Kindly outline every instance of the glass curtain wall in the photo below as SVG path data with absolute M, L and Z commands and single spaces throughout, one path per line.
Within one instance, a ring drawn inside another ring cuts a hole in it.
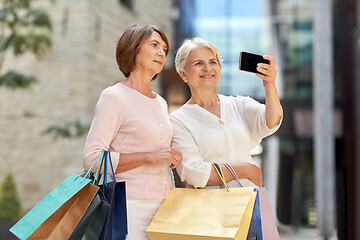
M 287 189 L 287 191 L 278 191 L 277 214 L 280 223 L 297 227 L 305 227 L 316 228 L 316 213 L 314 195 L 313 142 L 313 137 L 312 84 L 312 77 L 313 33 L 312 25 L 313 1 L 307 0 L 272 0 L 271 3 L 273 28 L 275 29 L 277 41 L 281 47 L 283 56 L 283 104 L 287 126 L 280 139 L 280 148 L 279 181 L 278 189 Z
M 228 95 L 250 95 L 255 98 L 260 99 L 264 99 L 264 93 L 262 85 L 262 81 L 253 74 L 239 71 L 238 66 L 240 51 L 246 51 L 261 54 L 269 54 L 270 44 L 268 31 L 265 28 L 265 18 L 263 6 L 261 0 L 244 1 L 228 0 L 223 1 L 213 0 L 194 0 L 193 36 L 201 37 L 214 43 L 218 46 L 222 55 L 223 61 L 222 77 L 219 86 L 219 92 Z

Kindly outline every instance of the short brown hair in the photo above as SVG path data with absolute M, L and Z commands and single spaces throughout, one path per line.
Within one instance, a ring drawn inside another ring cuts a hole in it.
M 145 25 L 143 26 L 133 25 L 128 27 L 118 40 L 116 48 L 116 58 L 120 71 L 125 75 L 123 76 L 128 77 L 130 73 L 134 69 L 136 56 L 144 40 L 148 38 L 152 33 L 154 31 L 158 32 L 167 46 L 165 54 L 167 55 L 169 51 L 169 45 L 168 40 L 164 32 L 159 28 L 153 25 Z M 155 79 L 156 75 L 152 78 Z

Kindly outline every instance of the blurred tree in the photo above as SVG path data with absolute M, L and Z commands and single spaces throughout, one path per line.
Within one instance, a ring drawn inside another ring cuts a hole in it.
M 37 0 L 0 0 L 0 85 L 12 89 L 27 88 L 39 80 L 33 76 L 28 76 L 15 71 L 9 71 L 5 73 L 2 71 L 7 52 L 13 52 L 14 56 L 19 57 L 25 53 L 30 52 L 40 57 L 51 48 L 52 44 L 50 35 L 52 31 L 52 24 L 49 16 L 46 11 L 33 8 L 32 3 Z M 44 134 L 51 134 L 54 139 L 61 138 L 68 138 L 79 137 L 85 135 L 89 128 L 90 124 L 78 119 L 68 119 L 62 123 L 52 125 L 43 131 Z M 48 0 L 53 2 L 56 0 Z
M 8 222 L 9 221 L 17 221 L 20 216 L 20 202 L 19 197 L 17 193 L 16 186 L 11 173 L 8 173 L 4 178 L 1 184 L 0 189 L 0 221 Z
M 90 126 L 90 122 L 84 121 L 78 118 L 70 118 L 72 119 L 68 119 L 61 123 L 57 124 L 53 124 L 43 131 L 43 134 L 48 134 L 52 135 L 54 140 L 56 140 L 59 138 L 69 138 L 81 137 L 85 135 L 86 135 L 89 130 Z
M 6 54 L 11 51 L 17 57 L 25 53 L 30 52 L 39 57 L 51 48 L 52 43 L 51 41 L 50 34 L 52 31 L 52 24 L 49 16 L 46 11 L 33 8 L 32 5 L 33 0 L 1 0 L 0 5 L 1 6 L 0 11 L 0 87 L 3 86 L 13 89 L 20 88 L 26 88 L 37 81 L 36 77 L 32 76 L 28 76 L 15 71 L 2 72 Z

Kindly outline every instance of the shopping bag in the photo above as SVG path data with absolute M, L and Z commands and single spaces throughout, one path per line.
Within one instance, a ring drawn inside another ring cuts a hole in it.
M 265 187 L 261 187 L 257 189 L 258 194 L 256 198 L 256 201 L 253 214 L 254 222 L 256 224 L 250 226 L 249 233 L 249 238 L 256 236 L 255 240 L 256 239 L 271 240 L 276 240 L 280 239 L 279 235 L 274 216 L 273 216 L 271 207 L 266 188 Z M 235 171 L 229 164 L 225 163 L 224 166 L 231 172 L 234 177 L 239 183 L 240 186 L 242 186 L 240 181 Z
M 257 194 L 252 187 L 246 187 L 242 188 L 233 188 L 228 191 L 225 189 L 200 189 L 196 190 L 187 188 L 173 188 L 163 202 L 146 231 L 150 240 L 216 240 L 227 239 L 246 240 Z
M 126 239 L 127 235 L 127 220 L 126 205 L 125 186 L 125 182 L 119 182 L 113 181 L 108 183 L 107 184 L 106 193 L 106 197 L 110 204 L 110 208 L 101 237 L 98 239 L 115 240 L 121 240 Z
M 277 227 L 275 219 L 273 215 L 271 207 L 266 188 L 262 187 L 258 189 L 259 200 L 259 204 L 261 217 L 261 222 L 262 234 L 263 240 L 279 240 L 280 238 Z
M 69 208 L 62 207 L 58 210 L 51 216 L 38 228 L 31 234 L 28 240 L 49 239 L 67 239 L 73 231 L 77 225 L 81 218 L 88 208 L 93 199 L 96 195 L 99 189 L 98 187 L 92 184 L 88 184 L 79 192 L 73 197 L 74 201 Z
M 259 200 L 259 196 L 258 189 L 256 188 L 253 190 L 257 192 L 257 193 L 253 210 L 252 217 L 251 221 L 247 238 L 247 240 L 263 240 L 262 235 L 262 226 L 261 217 Z
M 74 230 L 69 237 L 68 240 L 91 239 L 99 239 L 101 233 L 109 210 L 109 204 L 106 199 L 102 191 L 99 188 L 99 190 L 80 220 Z M 86 170 L 79 176 L 90 179 L 93 184 L 97 185 L 100 180 L 101 175 L 100 173 L 102 165 L 106 163 L 105 155 L 105 151 L 102 151 L 97 158 L 95 162 L 100 159 L 96 173 L 90 173 L 91 168 L 87 172 Z
M 99 188 L 91 184 L 90 185 L 90 180 L 82 178 L 75 174 L 72 174 L 67 178 L 36 205 L 9 230 L 20 239 L 27 239 L 38 236 L 36 235 L 43 230 L 48 234 L 50 229 L 54 230 L 56 225 L 65 215 L 68 210 L 73 206 L 74 210 L 79 204 L 83 204 L 81 209 L 87 210 L 86 201 L 79 201 L 79 198 L 86 196 L 87 204 L 89 204 Z M 41 239 L 39 236 L 34 239 Z M 75 222 L 74 228 L 76 226 Z
M 103 192 L 106 198 L 110 205 L 110 207 L 106 222 L 100 237 L 99 239 L 112 240 L 125 240 L 128 234 L 127 227 L 127 222 L 126 199 L 125 182 L 116 182 L 115 174 L 111 160 L 111 156 L 109 152 L 108 152 L 105 159 L 110 162 L 112 172 L 114 181 L 107 182 L 106 173 L 104 176 L 104 181 L 103 185 L 98 185 Z M 107 164 L 104 164 L 104 172 L 107 172 Z
M 103 194 L 101 190 L 99 190 L 88 208 L 85 213 L 68 239 L 68 240 L 91 239 L 99 239 L 101 233 L 109 210 L 109 205 Z

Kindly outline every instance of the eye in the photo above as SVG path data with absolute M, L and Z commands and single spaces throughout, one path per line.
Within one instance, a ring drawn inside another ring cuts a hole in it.
M 196 62 L 195 61 L 194 66 L 196 65 L 200 65 L 202 63 L 198 62 Z
M 219 63 L 215 60 L 210 61 L 211 64 L 215 64 Z
M 156 47 L 157 47 L 157 43 L 151 43 L 151 46 Z

